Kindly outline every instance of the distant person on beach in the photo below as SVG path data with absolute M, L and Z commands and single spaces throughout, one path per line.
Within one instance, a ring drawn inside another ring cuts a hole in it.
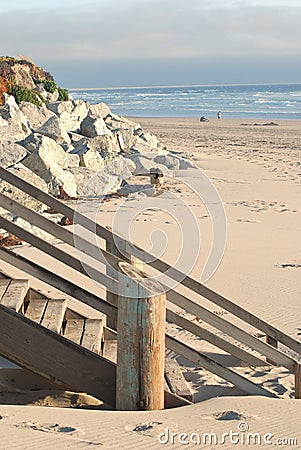
M 218 111 L 217 116 L 218 119 L 221 119 L 222 115 L 222 112 L 220 111 Z
M 201 117 L 200 118 L 200 122 L 207 122 L 210 120 L 208 119 L 204 116 L 203 116 Z

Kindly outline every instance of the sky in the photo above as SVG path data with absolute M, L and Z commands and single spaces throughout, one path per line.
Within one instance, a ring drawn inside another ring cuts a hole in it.
M 253 83 L 301 82 L 301 0 L 105 0 L 8 0 L 0 0 L 0 55 L 25 56 L 52 73 L 59 85 L 68 88 L 130 86 Z

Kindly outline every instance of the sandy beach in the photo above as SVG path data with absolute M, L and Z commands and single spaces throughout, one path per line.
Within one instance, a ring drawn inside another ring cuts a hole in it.
M 134 118 L 145 130 L 154 133 L 167 149 L 190 159 L 209 179 L 219 194 L 227 217 L 227 241 L 224 254 L 217 269 L 206 285 L 299 341 L 301 334 L 301 308 L 300 304 L 301 282 L 301 255 L 300 240 L 301 224 L 300 205 L 301 183 L 301 121 L 266 122 L 261 120 L 233 119 L 215 119 L 202 123 L 197 119 Z M 240 423 L 246 423 L 251 432 L 270 433 L 279 438 L 297 438 L 298 445 L 278 441 L 277 448 L 301 448 L 300 420 L 301 416 L 300 400 L 293 400 L 294 377 L 282 368 L 248 368 L 238 365 L 237 371 L 246 374 L 265 387 L 274 389 L 282 398 L 278 400 L 245 396 L 222 380 L 180 358 L 183 372 L 198 404 L 178 410 L 147 413 L 126 413 L 47 408 L 27 406 L 0 405 L 0 428 L 1 432 L 0 449 L 35 448 L 89 448 L 94 445 L 104 448 L 162 448 L 157 436 L 168 428 L 176 433 L 213 432 L 220 434 L 236 429 Z M 172 265 L 179 255 L 179 241 L 183 231 L 177 222 L 178 211 L 174 217 L 167 211 L 143 208 L 143 200 L 138 200 L 140 211 L 131 222 L 131 234 L 136 243 L 147 249 L 151 249 L 151 238 L 158 229 L 164 232 L 168 244 L 160 257 Z M 187 185 L 167 178 L 165 184 L 168 189 L 167 206 L 173 202 L 177 208 L 173 194 L 189 205 L 195 216 L 201 233 L 202 248 L 191 272 L 192 278 L 199 279 L 211 246 L 212 235 L 210 214 L 201 200 Z M 134 205 L 128 199 L 114 197 L 93 209 L 89 204 L 81 206 L 94 217 L 96 209 L 98 221 L 106 226 L 113 226 L 117 211 Z M 220 361 L 228 361 L 225 353 L 171 324 L 170 331 L 183 341 Z M 40 261 L 39 253 L 26 245 L 16 251 L 20 254 L 30 255 L 33 260 Z M 227 312 L 204 300 L 204 305 L 217 314 L 227 316 Z M 146 177 L 134 177 L 129 184 L 145 185 L 149 182 Z M 92 280 L 88 288 L 103 296 L 103 290 Z M 45 258 L 44 264 L 52 270 L 59 270 L 60 266 Z M 43 283 L 32 280 L 32 287 L 46 289 Z M 75 279 L 73 271 L 65 270 L 66 278 Z M 264 448 L 269 443 L 263 442 L 252 448 Z M 182 448 L 183 444 L 177 441 L 171 448 Z M 3 270 L 12 273 L 12 269 L 4 263 Z M 191 246 L 195 245 L 196 236 L 191 235 Z M 233 444 L 227 442 L 222 448 L 233 448 Z M 20 271 L 14 270 L 15 276 L 20 276 Z M 228 318 L 234 323 L 238 323 L 236 318 Z M 229 360 L 229 367 L 237 362 Z M 236 448 L 245 448 L 241 442 Z M 71 427 L 63 431 L 59 427 Z M 191 443 L 188 447 L 197 447 Z

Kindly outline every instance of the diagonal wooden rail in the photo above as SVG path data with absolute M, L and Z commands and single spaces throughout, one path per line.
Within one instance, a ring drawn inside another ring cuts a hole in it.
M 157 270 L 166 273 L 174 280 L 181 280 L 181 285 L 199 294 L 200 300 L 192 300 L 173 289 L 166 288 L 168 301 L 201 318 L 205 322 L 222 331 L 247 347 L 257 351 L 275 364 L 286 367 L 295 372 L 296 378 L 296 392 L 300 392 L 300 371 L 298 362 L 293 358 L 255 337 L 203 307 L 200 302 L 203 297 L 211 301 L 252 326 L 266 333 L 271 341 L 278 341 L 295 352 L 301 354 L 301 343 L 294 339 L 193 279 L 180 272 L 161 260 L 156 260 L 151 255 L 83 215 L 79 213 L 69 206 L 15 176 L 5 169 L 0 168 L 0 177 L 69 218 L 91 232 L 106 240 L 112 247 L 117 246 L 122 252 L 115 251 L 115 255 L 101 249 L 76 234 L 76 246 L 73 233 L 57 225 L 0 193 L 0 205 L 10 211 L 42 229 L 96 260 L 110 265 L 118 271 L 118 265 L 122 259 L 127 259 L 125 255 L 133 255 Z M 0 258 L 8 262 L 12 261 L 19 267 L 43 280 L 65 291 L 91 305 L 107 315 L 109 325 L 116 328 L 116 309 L 106 301 L 99 298 L 54 274 L 49 274 L 47 270 L 5 249 L 0 249 Z M 212 333 L 171 310 L 167 308 L 167 319 L 172 322 L 253 366 L 266 365 L 264 361 L 248 351 L 243 349 Z M 79 260 L 0 216 L 0 226 L 82 274 L 87 275 Z M 241 387 L 248 393 L 260 392 L 265 395 L 273 395 L 268 391 L 264 390 L 245 378 L 222 366 L 222 371 L 216 362 L 206 357 L 203 361 L 204 367 L 209 367 L 212 372 Z M 85 266 L 97 281 L 109 290 L 116 289 L 116 280 L 91 266 L 85 264 Z M 187 350 L 185 344 L 177 343 L 167 337 L 167 346 L 177 347 L 179 353 L 195 362 L 199 353 L 192 349 Z
M 31 196 L 52 208 L 108 242 L 116 245 L 122 253 L 126 253 L 146 262 L 147 264 L 161 272 L 168 273 L 168 277 L 176 281 L 180 281 L 182 285 L 217 305 L 271 337 L 301 355 L 301 343 L 276 328 L 238 305 L 171 266 L 167 263 L 155 257 L 127 240 L 75 210 L 62 202 L 16 176 L 4 168 L 0 168 L 0 177 L 9 183 L 22 190 Z
M 292 358 L 277 350 L 247 333 L 236 326 L 207 310 L 203 307 L 173 290 L 167 292 L 168 300 L 201 318 L 206 322 L 236 339 L 267 357 L 273 359 L 275 363 L 293 370 L 295 362 Z M 4 218 L 0 216 L 0 226 L 6 229 L 20 238 L 63 263 L 83 274 L 87 274 L 79 260 L 20 227 Z M 52 231 L 56 237 L 64 235 L 67 238 L 70 245 L 74 246 L 74 237 L 71 232 L 53 223 L 24 207 L 19 208 L 20 204 L 0 194 L 0 204 L 10 209 L 14 213 L 27 211 L 22 217 L 33 220 L 34 223 L 47 231 Z M 200 337 L 204 337 L 201 327 L 187 320 L 186 321 L 179 315 L 168 310 L 168 319 L 180 326 L 185 324 L 184 328 Z M 94 279 L 102 284 L 109 289 L 116 288 L 116 281 L 91 267 L 86 265 L 89 269 L 89 273 L 93 275 Z M 263 361 L 251 354 L 238 348 L 235 352 L 244 361 L 251 365 L 261 366 L 265 364 Z M 104 251 L 109 262 L 118 271 L 118 264 L 121 259 Z M 89 248 L 93 248 L 93 257 L 97 254 L 99 254 L 99 250 L 89 243 Z M 106 302 L 102 300 L 99 305 L 99 309 Z M 223 349 L 229 348 L 225 340 L 225 346 L 220 347 Z M 211 339 L 208 331 L 209 342 L 214 342 L 213 338 Z M 221 337 L 218 343 L 222 343 Z M 83 245 L 85 241 L 81 238 Z M 92 256 L 89 251 L 89 256 Z

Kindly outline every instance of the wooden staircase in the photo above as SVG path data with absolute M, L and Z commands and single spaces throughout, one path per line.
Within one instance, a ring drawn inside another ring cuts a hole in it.
M 29 370 L 41 376 L 59 387 L 80 392 L 87 392 L 114 408 L 117 352 L 117 333 L 106 326 L 106 316 L 95 310 L 96 318 L 86 317 L 68 307 L 68 300 L 51 298 L 31 288 L 29 279 L 13 279 L 0 272 L 0 354 L 16 364 Z M 174 376 L 167 378 L 165 399 L 166 407 L 181 406 L 188 404 L 192 397 L 179 367 L 175 360 L 173 364 Z M 173 394 L 182 394 L 182 398 Z
M 168 278 L 176 282 L 175 288 L 171 289 L 165 285 L 167 304 L 166 317 L 168 322 L 165 336 L 165 341 L 167 349 L 232 384 L 247 394 L 277 397 L 277 393 L 260 385 L 247 374 L 242 375 L 234 368 L 187 344 L 171 334 L 168 325 L 173 324 L 236 358 L 251 367 L 276 366 L 286 368 L 295 377 L 295 398 L 301 398 L 301 342 L 243 308 L 236 301 L 232 301 L 172 267 L 162 260 L 154 258 L 151 254 L 76 211 L 69 205 L 61 202 L 0 167 L 0 177 L 65 216 L 92 235 L 102 239 L 105 247 L 100 249 L 91 240 L 56 224 L 0 193 L 0 206 L 41 229 L 68 246 L 71 251 L 66 251 L 28 231 L 0 215 L 0 226 L 37 249 L 44 255 L 63 264 L 75 274 L 80 274 L 82 282 L 71 281 L 65 278 L 63 271 L 57 273 L 11 250 L 0 247 L 0 260 L 43 282 L 76 299 L 103 314 L 102 325 L 73 311 L 61 301 L 42 296 L 30 288 L 27 280 L 5 280 L 0 287 L 0 354 L 21 366 L 33 371 L 58 384 L 72 385 L 73 389 L 89 393 L 111 405 L 115 405 L 117 316 L 118 308 L 110 293 L 117 292 L 118 279 L 111 271 L 112 267 L 117 275 L 124 261 L 133 265 L 141 259 L 145 264 L 144 272 L 139 273 L 139 277 L 148 278 L 148 269 L 152 268 L 161 273 L 168 274 Z M 79 252 L 104 265 L 105 271 L 95 269 L 95 264 L 83 266 L 79 258 L 74 256 L 74 247 Z M 96 295 L 85 287 L 85 280 L 91 277 L 106 290 L 104 295 Z M 172 407 L 190 403 L 174 395 L 165 389 L 165 403 Z M 229 318 L 218 315 L 207 305 L 208 301 L 229 314 Z M 172 373 L 177 370 L 172 368 L 165 371 L 166 387 L 175 392 L 170 385 L 167 372 Z M 195 322 L 187 317 L 185 313 L 201 319 L 201 323 Z M 181 291 L 176 287 L 180 280 Z

